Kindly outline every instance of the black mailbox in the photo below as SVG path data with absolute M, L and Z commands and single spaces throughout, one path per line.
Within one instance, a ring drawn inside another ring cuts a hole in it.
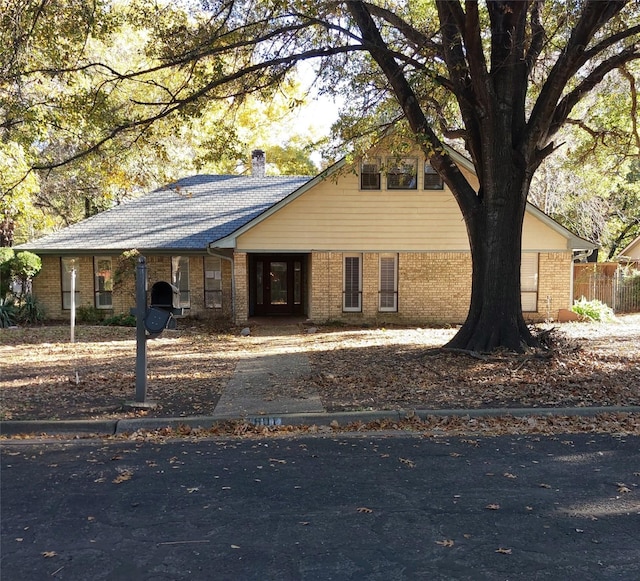
M 156 307 L 162 309 L 166 309 L 170 310 L 179 308 L 179 290 L 173 285 L 165 281 L 159 281 L 154 283 L 151 289 L 151 303 L 150 305 L 152 308 Z
M 184 313 L 183 309 L 179 307 L 179 290 L 173 285 L 165 281 L 159 281 L 154 283 L 151 289 L 151 304 L 145 315 L 144 324 L 147 330 L 151 334 L 151 338 L 157 337 L 164 329 L 176 329 L 176 323 L 175 316 L 182 316 Z
M 152 307 L 148 310 L 144 320 L 145 328 L 153 335 L 159 335 L 165 328 L 169 328 L 170 321 L 174 320 L 170 310 L 161 309 L 161 308 Z

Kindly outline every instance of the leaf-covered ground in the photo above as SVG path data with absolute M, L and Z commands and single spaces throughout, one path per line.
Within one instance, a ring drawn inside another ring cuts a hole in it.
M 342 334 L 340 342 L 330 341 L 325 349 L 311 351 L 314 375 L 309 381 L 320 393 L 326 408 L 333 410 L 376 409 L 413 409 L 533 407 L 615 406 L 640 405 L 640 315 L 627 315 L 610 324 L 574 323 L 559 325 L 550 332 L 551 348 L 548 352 L 538 351 L 522 355 L 502 354 L 474 357 L 470 354 L 452 353 L 438 348 L 454 335 L 455 330 L 435 330 L 431 329 L 356 331 Z M 553 328 L 548 325 L 538 331 Z
M 551 334 L 552 350 L 522 355 L 500 354 L 478 358 L 439 349 L 456 331 L 445 329 L 363 329 L 319 328 L 314 334 L 301 327 L 256 327 L 249 338 L 234 333 L 221 333 L 198 326 L 165 333 L 161 338 L 148 342 L 148 399 L 159 403 L 155 410 L 140 412 L 123 409 L 123 403 L 135 399 L 135 333 L 134 329 L 78 326 L 74 345 L 69 343 L 69 328 L 52 326 L 18 329 L 0 329 L 0 419 L 41 419 L 120 418 L 140 414 L 155 417 L 180 417 L 211 414 L 240 357 L 303 351 L 309 354 L 312 370 L 310 376 L 295 380 L 299 388 L 311 386 L 319 392 L 327 411 L 370 409 L 415 409 L 640 405 L 640 315 L 627 315 L 610 324 L 571 323 L 557 326 Z

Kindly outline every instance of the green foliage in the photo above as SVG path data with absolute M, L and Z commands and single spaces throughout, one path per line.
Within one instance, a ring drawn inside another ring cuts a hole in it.
M 615 315 L 612 309 L 607 305 L 596 299 L 589 301 L 587 301 L 585 297 L 581 297 L 581 299 L 575 302 L 571 309 L 575 313 L 593 321 L 610 322 L 615 320 Z
M 17 319 L 20 322 L 28 324 L 37 324 L 42 323 L 45 317 L 45 309 L 41 302 L 31 294 L 27 294 L 22 300 L 18 310 Z
M 15 254 L 13 249 L 8 247 L 0 247 L 0 266 L 3 266 L 14 258 Z
M 123 314 L 119 314 L 104 319 L 100 324 L 107 326 L 115 326 L 136 327 L 136 317 L 132 315 Z
M 16 320 L 17 316 L 17 309 L 13 300 L 9 298 L 0 298 L 0 328 L 7 328 L 15 325 Z
M 0 276 L 3 280 L 0 280 L 0 288 L 6 292 L 10 280 L 16 280 L 20 282 L 21 294 L 26 293 L 29 286 L 29 281 L 38 274 L 42 266 L 42 262 L 39 256 L 27 251 L 22 251 L 14 254 L 13 258 L 11 258 L 0 264 Z M 6 252 L 4 256 L 9 256 Z M 6 282 L 3 282 L 6 277 Z
M 11 280 L 10 264 L 15 255 L 13 249 L 8 247 L 0 247 L 0 298 L 4 298 L 8 293 Z
M 102 322 L 104 315 L 102 311 L 91 305 L 82 305 L 77 308 L 76 313 L 76 317 L 78 322 L 88 324 L 97 324 Z
M 23 251 L 16 253 L 11 265 L 12 274 L 21 279 L 29 279 L 34 277 L 40 272 L 42 265 L 41 258 L 36 254 L 26 251 Z

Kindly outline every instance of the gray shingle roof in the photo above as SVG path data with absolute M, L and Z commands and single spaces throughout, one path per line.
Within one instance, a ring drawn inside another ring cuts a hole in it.
M 107 250 L 205 250 L 208 244 L 230 234 L 277 203 L 309 181 L 309 177 L 285 176 L 271 177 L 198 175 L 183 179 L 138 198 L 39 239 L 20 245 L 16 249 L 48 253 L 66 253 L 76 251 Z

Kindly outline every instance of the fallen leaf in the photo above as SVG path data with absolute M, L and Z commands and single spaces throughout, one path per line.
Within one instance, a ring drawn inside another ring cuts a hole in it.
M 365 513 L 368 514 L 373 512 L 373 510 L 369 508 L 365 507 L 359 507 L 358 509 L 357 507 L 357 512 L 361 513 Z
M 512 555 L 512 549 L 509 549 L 500 547 L 495 551 L 496 553 Z
M 541 483 L 540 482 L 539 487 L 547 489 L 551 489 L 552 488 L 551 485 L 545 483 Z
M 112 481 L 113 483 L 118 484 L 125 482 L 131 479 L 133 475 L 134 474 L 130 471 L 123 471 Z
M 445 539 L 447 540 L 437 541 L 436 540 L 436 544 L 437 544 L 444 547 L 453 547 L 454 545 L 454 541 L 450 539 Z
M 41 553 L 43 557 L 47 558 L 51 558 L 57 556 L 57 552 L 53 551 L 45 551 Z
M 240 549 L 241 547 L 237 545 L 232 544 L 231 547 L 233 549 Z
M 399 458 L 400 462 L 406 465 L 410 468 L 415 468 L 416 464 L 412 460 L 404 458 Z
M 505 477 L 511 479 L 516 479 L 517 477 L 517 476 L 511 473 L 507 472 L 502 475 Z
M 498 510 L 500 509 L 500 505 L 496 503 L 492 503 L 485 506 L 486 509 L 491 510 Z

